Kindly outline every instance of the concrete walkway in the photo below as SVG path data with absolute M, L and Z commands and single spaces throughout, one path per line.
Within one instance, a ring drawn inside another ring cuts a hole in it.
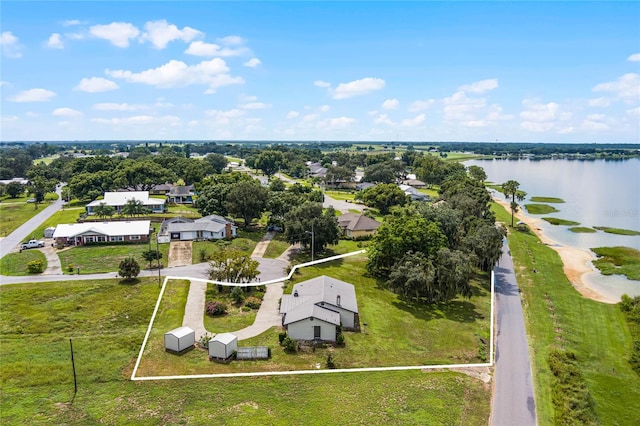
M 188 327 L 189 327 L 195 331 L 195 338 L 197 340 L 208 333 L 204 326 L 203 319 L 205 304 L 205 298 L 207 283 L 199 281 L 191 281 L 187 300 L 185 308 L 185 312 L 182 325 Z
M 272 231 L 268 231 L 265 235 L 257 244 L 251 256 L 252 257 L 262 258 L 271 240 L 275 237 L 276 233 Z
M 59 275 L 63 274 L 60 259 L 57 253 L 57 249 L 52 246 L 53 239 L 45 239 L 45 248 L 38 249 L 45 255 L 47 262 L 47 268 L 43 271 L 42 275 Z

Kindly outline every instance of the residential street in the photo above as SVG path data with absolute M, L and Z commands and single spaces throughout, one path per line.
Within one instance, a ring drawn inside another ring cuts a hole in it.
M 9 235 L 4 238 L 0 243 L 0 259 L 10 252 L 20 243 L 25 240 L 29 239 L 31 233 L 56 212 L 62 208 L 63 202 L 61 196 L 61 191 L 62 187 L 61 186 L 56 189 L 59 198 L 50 204 L 40 204 L 39 207 L 41 211 Z
M 508 246 L 505 239 L 502 256 L 495 270 L 496 307 L 497 311 L 497 344 L 495 357 L 494 391 L 492 405 L 491 425 L 499 426 L 513 425 L 524 426 L 536 424 L 535 404 L 529 355 L 521 301 Z

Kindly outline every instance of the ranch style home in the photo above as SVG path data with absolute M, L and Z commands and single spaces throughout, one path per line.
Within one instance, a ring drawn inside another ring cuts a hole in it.
M 232 221 L 224 217 L 217 215 L 211 215 L 198 219 L 191 219 L 179 217 L 168 219 L 163 222 L 160 229 L 159 238 L 159 242 L 169 242 L 169 240 L 178 240 L 182 241 L 203 240 L 232 238 L 237 236 L 237 228 Z
M 359 330 L 359 316 L 354 285 L 326 276 L 321 276 L 296 284 L 293 288 L 292 294 L 282 296 L 280 310 L 283 325 L 286 329 L 289 337 L 295 340 L 317 340 L 335 342 L 337 335 L 337 329 L 341 324 L 344 329 Z
M 165 206 L 166 200 L 154 198 L 150 198 L 148 191 L 130 191 L 126 192 L 105 192 L 103 200 L 95 200 L 86 205 L 87 214 L 91 215 L 95 213 L 95 208 L 101 204 L 105 204 L 113 207 L 118 214 L 129 200 L 133 199 L 141 202 L 143 206 L 149 209 L 154 213 L 163 213 L 165 210 Z
M 148 242 L 150 233 L 150 220 L 136 221 L 90 222 L 57 225 L 53 235 L 57 246 L 64 246 L 68 245 L 77 246 L 100 243 L 104 244 L 128 242 L 129 243 L 141 243 Z
M 352 238 L 361 238 L 375 235 L 380 224 L 379 222 L 362 214 L 352 213 L 347 213 L 337 217 L 338 223 L 343 235 Z

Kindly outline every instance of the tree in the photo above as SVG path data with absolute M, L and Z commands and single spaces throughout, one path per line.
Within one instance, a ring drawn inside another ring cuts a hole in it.
M 210 164 L 212 168 L 214 173 L 218 174 L 222 172 L 226 168 L 227 164 L 227 159 L 221 154 L 212 153 L 207 155 L 203 160 Z
M 87 199 L 94 200 L 105 193 L 114 189 L 113 171 L 104 171 L 78 173 L 72 176 L 68 186 L 70 191 L 77 198 L 81 200 Z
M 395 183 L 397 178 L 396 171 L 396 167 L 394 167 L 394 163 L 397 163 L 403 166 L 401 162 L 387 161 L 381 163 L 377 163 L 369 166 L 365 168 L 364 172 L 363 181 L 367 182 L 384 183 L 388 184 Z
M 269 184 L 269 190 L 273 192 L 281 192 L 286 190 L 286 187 L 284 183 L 281 179 L 277 178 L 271 178 Z
M 120 262 L 119 269 L 119 275 L 123 277 L 128 281 L 133 280 L 131 279 L 137 277 L 140 272 L 140 267 L 137 261 L 133 257 L 129 257 L 124 259 Z
M 151 211 L 144 206 L 140 200 L 134 199 L 129 199 L 126 203 L 122 208 L 120 214 L 127 216 L 135 216 L 147 214 Z
M 257 180 L 243 181 L 232 185 L 226 199 L 226 208 L 229 213 L 243 217 L 244 221 L 244 227 L 247 228 L 255 218 L 259 217 L 264 210 L 266 206 L 268 195 L 268 190 L 262 186 Z
M 12 181 L 13 182 L 9 182 L 6 186 L 6 191 L 8 195 L 12 198 L 16 198 L 21 195 L 25 193 L 25 189 L 24 185 L 18 182 Z
M 392 206 L 403 206 L 409 202 L 408 196 L 395 184 L 390 183 L 388 184 L 381 184 L 368 188 L 361 193 L 360 197 L 365 205 L 379 209 L 381 214 L 387 214 Z
M 255 160 L 254 164 L 256 168 L 261 169 L 265 175 L 269 177 L 276 173 L 284 164 L 285 160 L 282 152 L 273 150 L 265 150 L 260 153 Z
M 116 170 L 114 182 L 116 187 L 123 188 L 135 191 L 148 191 L 156 185 L 163 184 L 167 182 L 174 182 L 177 177 L 174 172 L 161 166 L 157 163 L 151 160 L 135 161 L 127 159 L 121 162 Z
M 465 240 L 465 244 L 467 251 L 474 254 L 477 259 L 477 267 L 485 271 L 491 270 L 495 265 L 499 259 L 502 253 L 503 239 L 503 233 L 493 224 L 483 223 L 475 227 L 471 233 L 466 236 Z
M 252 177 L 245 173 L 234 172 L 208 176 L 202 180 L 197 187 L 200 192 L 196 202 L 196 208 L 202 216 L 214 214 L 225 216 L 228 214 L 226 203 L 227 196 L 231 189 L 233 184 L 243 181 L 254 181 Z
M 443 247 L 437 253 L 435 257 L 436 275 L 436 281 L 437 287 L 427 298 L 432 302 L 441 302 L 448 301 L 454 298 L 458 295 L 468 298 L 472 296 L 471 288 L 469 282 L 471 275 L 471 268 L 468 256 L 462 252 L 457 250 L 453 250 Z
M 526 193 L 518 190 L 520 183 L 514 180 L 509 180 L 501 185 L 501 189 L 503 193 L 507 198 L 511 197 L 510 209 L 511 207 L 511 227 L 515 226 L 514 225 L 514 215 L 518 210 L 518 204 L 516 200 L 520 201 L 524 200 Z
M 313 248 L 315 252 L 321 251 L 329 244 L 337 244 L 339 239 L 339 230 L 334 208 L 329 208 L 323 211 L 322 204 L 308 201 L 301 205 L 293 208 L 285 215 L 285 237 L 289 243 L 300 243 L 306 248 L 311 247 L 312 239 L 314 244 Z
M 421 253 L 407 252 L 401 259 L 392 269 L 388 279 L 387 284 L 393 291 L 408 299 L 414 299 L 417 301 L 427 293 L 429 288 L 433 287 L 435 276 L 435 269 L 432 261 L 428 259 Z
M 115 208 L 105 203 L 98 203 L 100 204 L 93 209 L 93 210 L 98 217 L 103 218 L 114 216 L 112 215 L 115 214 Z
M 351 168 L 344 166 L 329 166 L 326 173 L 325 178 L 325 182 L 330 185 L 334 185 L 338 182 L 352 182 L 355 178 L 355 172 Z
M 154 250 L 145 250 L 147 251 L 143 251 L 142 256 L 145 261 L 149 262 L 149 268 L 153 267 L 152 266 L 151 264 L 153 260 L 158 260 L 157 264 L 159 268 L 160 264 L 159 266 L 159 260 L 162 259 L 163 255 L 160 251 Z
M 31 190 L 33 193 L 36 201 L 36 205 L 44 200 L 46 193 L 55 191 L 55 180 L 49 180 L 41 176 L 35 176 L 31 181 Z
M 243 283 L 253 281 L 259 274 L 258 268 L 259 262 L 251 259 L 250 255 L 246 254 L 235 248 L 224 250 L 218 250 L 211 255 L 208 272 L 209 279 L 219 281 L 237 283 Z
M 482 167 L 476 165 L 472 165 L 468 167 L 468 169 L 469 175 L 474 179 L 480 182 L 484 183 L 484 182 L 487 178 L 487 177 L 486 173 Z

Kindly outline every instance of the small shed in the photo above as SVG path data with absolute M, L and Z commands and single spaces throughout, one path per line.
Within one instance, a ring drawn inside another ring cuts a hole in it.
M 56 228 L 54 227 L 47 227 L 44 231 L 44 238 L 53 238 L 54 233 Z
M 184 351 L 193 347 L 195 343 L 195 331 L 188 327 L 179 327 L 164 334 L 165 346 L 165 350 L 172 352 L 179 353 Z
M 208 348 L 209 356 L 213 358 L 222 359 L 229 359 L 238 348 L 238 340 L 237 336 L 231 333 L 221 333 L 216 335 L 213 339 L 208 342 Z

